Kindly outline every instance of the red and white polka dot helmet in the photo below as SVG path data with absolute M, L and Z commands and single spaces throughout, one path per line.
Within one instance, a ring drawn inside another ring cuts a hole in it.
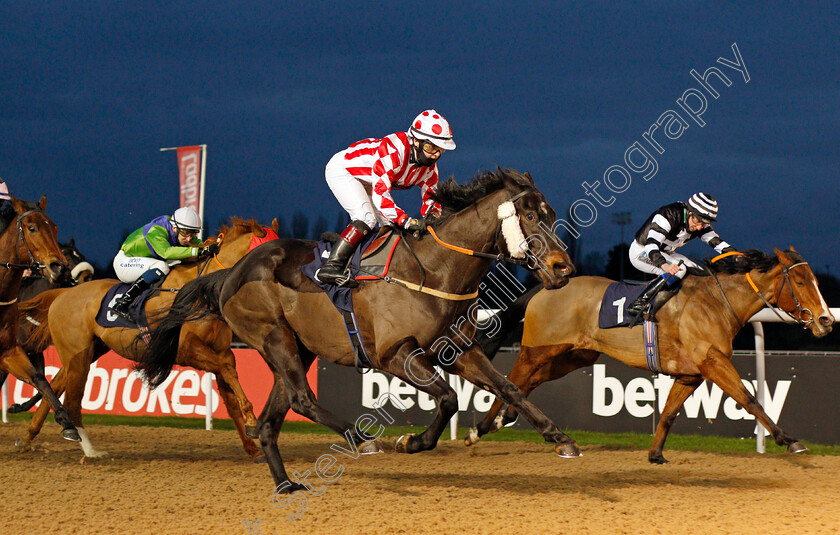
M 429 141 L 435 145 L 446 150 L 453 150 L 457 147 L 453 140 L 452 132 L 448 121 L 441 115 L 433 109 L 422 111 L 414 120 L 409 130 L 409 134 L 416 139 Z

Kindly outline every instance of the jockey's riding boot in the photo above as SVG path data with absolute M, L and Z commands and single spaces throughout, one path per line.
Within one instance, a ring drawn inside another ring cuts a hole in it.
M 664 305 L 668 301 L 680 290 L 682 281 L 681 279 L 677 279 L 676 282 L 667 285 L 667 287 L 654 296 L 650 309 L 650 315 L 654 316 Z M 654 321 L 652 317 L 650 321 Z
M 348 265 L 356 248 L 362 240 L 371 230 L 364 222 L 356 220 L 351 222 L 341 234 L 339 240 L 335 243 L 328 259 L 322 267 L 317 271 L 315 276 L 319 281 L 329 284 L 352 288 L 357 287 L 358 283 L 350 275 L 348 271 Z
M 128 321 L 133 323 L 134 321 L 130 314 L 129 309 L 132 303 L 146 290 L 150 288 L 151 284 L 141 277 L 136 280 L 125 292 L 112 307 L 112 311 L 119 316 Z
M 659 276 L 648 284 L 640 296 L 632 303 L 628 306 L 626 310 L 628 314 L 636 316 L 636 320 L 646 312 L 649 304 L 656 295 L 667 283 L 667 279 L 663 276 Z M 676 278 L 668 274 L 667 276 L 671 278 Z

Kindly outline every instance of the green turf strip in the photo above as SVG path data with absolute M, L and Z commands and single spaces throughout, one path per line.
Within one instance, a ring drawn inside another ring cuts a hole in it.
M 755 452 L 755 438 L 743 439 L 712 436 L 686 435 L 671 433 L 667 439 L 666 450 L 684 450 L 726 452 Z M 93 414 L 84 414 L 85 425 L 118 425 L 204 429 L 205 422 L 203 418 L 140 416 L 124 416 Z M 563 430 L 582 446 L 595 445 L 619 449 L 649 449 L 653 436 L 646 434 L 622 433 L 600 433 L 576 430 Z M 482 441 L 520 441 L 532 443 L 544 443 L 543 438 L 533 430 L 506 429 L 483 437 Z M 321 434 L 336 435 L 332 431 L 320 425 L 306 422 L 284 422 L 283 433 Z M 811 454 L 824 455 L 840 455 L 840 446 L 822 445 L 803 440 Z M 423 431 L 423 427 L 395 426 L 386 428 L 384 436 L 398 436 L 408 433 L 419 433 Z M 234 430 L 233 423 L 228 419 L 214 419 L 213 424 L 214 430 Z M 765 445 L 768 454 L 786 453 L 785 449 L 778 446 L 768 438 Z M 13 414 L 9 416 L 10 421 L 28 422 L 31 418 L 31 414 Z M 459 431 L 459 440 L 465 436 L 467 429 L 462 427 Z M 446 429 L 442 438 L 448 439 L 450 431 Z

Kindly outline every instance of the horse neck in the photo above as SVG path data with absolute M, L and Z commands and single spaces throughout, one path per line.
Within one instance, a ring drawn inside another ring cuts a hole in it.
M 727 299 L 738 316 L 740 326 L 746 324 L 750 318 L 766 306 L 765 301 L 754 291 L 747 278 L 747 274 L 732 274 L 724 276 L 718 275 L 718 277 Z M 782 268 L 778 265 L 763 273 L 757 270 L 752 270 L 749 274 L 761 294 L 770 304 L 775 306 L 777 294 L 776 290 L 778 278 Z M 711 290 L 720 295 L 716 287 Z
M 419 242 L 413 242 L 413 246 L 426 271 L 428 285 L 435 285 L 453 292 L 464 292 L 474 291 L 489 268 L 490 260 L 479 258 L 448 249 L 438 243 L 429 235 Z M 479 252 L 488 252 L 492 250 L 499 222 L 497 214 L 498 206 L 509 196 L 505 190 L 499 190 L 479 200 L 475 204 L 450 217 L 434 230 L 443 243 Z

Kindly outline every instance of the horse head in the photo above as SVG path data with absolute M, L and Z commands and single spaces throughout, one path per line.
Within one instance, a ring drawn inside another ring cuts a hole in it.
M 546 289 L 556 289 L 565 286 L 575 271 L 572 261 L 561 242 L 554 237 L 551 231 L 555 222 L 555 212 L 535 185 L 529 172 L 519 173 L 510 169 L 505 170 L 497 169 L 502 175 L 509 199 L 498 208 L 501 225 L 497 246 L 500 251 L 509 251 L 512 256 L 525 256 L 527 260 L 527 267 L 538 275 Z
M 818 287 L 817 279 L 807 263 L 791 246 L 787 252 L 773 248 L 781 266 L 780 275 L 781 281 L 777 283 L 776 304 L 805 328 L 809 328 L 816 337 L 822 337 L 829 333 L 832 329 L 835 319 L 831 313 Z
M 86 259 L 84 255 L 77 249 L 74 238 L 70 238 L 69 242 L 60 244 L 61 251 L 67 260 L 67 265 L 70 270 L 71 277 L 74 284 L 82 283 L 92 280 L 95 269 Z
M 41 269 L 53 283 L 60 283 L 68 277 L 67 260 L 63 254 L 57 241 L 57 227 L 45 212 L 47 203 L 45 194 L 37 204 L 21 200 L 11 196 L 11 202 L 16 215 L 15 224 L 14 253 L 12 258 L 6 261 L 21 264 L 29 263 L 34 268 Z

